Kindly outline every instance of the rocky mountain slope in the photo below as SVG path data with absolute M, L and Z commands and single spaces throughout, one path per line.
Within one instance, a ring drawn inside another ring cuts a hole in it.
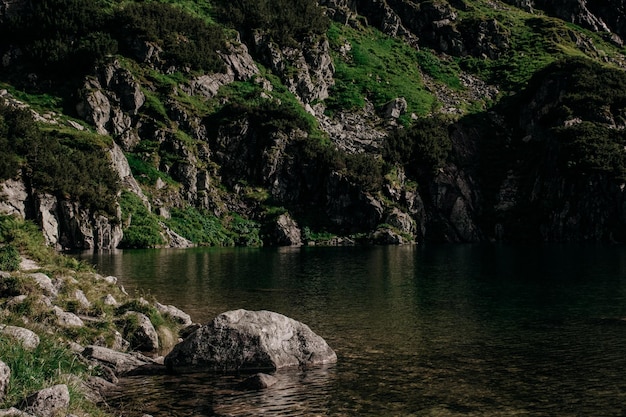
M 0 210 L 38 221 L 50 243 L 61 249 L 103 249 L 119 247 L 210 245 L 274 245 L 375 243 L 513 241 L 622 241 L 626 238 L 624 209 L 626 96 L 623 2 L 500 0 L 373 1 L 321 0 L 228 2 L 216 0 L 203 6 L 191 1 L 112 2 L 104 0 L 0 1 L 0 140 L 2 191 Z

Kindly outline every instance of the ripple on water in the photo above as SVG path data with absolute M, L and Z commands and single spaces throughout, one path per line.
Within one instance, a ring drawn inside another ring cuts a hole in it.
M 132 416 L 148 413 L 156 417 L 165 416 L 218 416 L 223 417 L 236 416 L 240 417 L 255 416 L 328 416 L 335 375 L 334 365 L 304 371 L 295 369 L 282 370 L 273 374 L 277 379 L 276 384 L 265 390 L 238 390 L 237 385 L 249 375 L 220 375 L 199 373 L 187 375 L 137 376 L 122 379 L 116 391 L 111 393 L 107 401 L 112 407 L 125 409 L 125 415 Z

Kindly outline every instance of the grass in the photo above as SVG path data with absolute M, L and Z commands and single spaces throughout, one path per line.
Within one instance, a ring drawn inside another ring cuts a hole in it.
M 452 80 L 453 76 L 441 66 L 435 57 L 426 53 L 419 55 L 417 51 L 399 40 L 387 36 L 372 28 L 358 30 L 333 23 L 328 33 L 336 69 L 335 84 L 327 101 L 329 111 L 364 108 L 366 98 L 379 108 L 394 98 L 404 97 L 408 103 L 407 114 L 425 115 L 430 112 L 436 101 L 435 97 L 425 90 L 419 67 L 419 62 L 428 63 L 428 68 L 442 80 L 455 84 Z M 338 51 L 348 41 L 352 50 L 344 58 Z
M 131 248 L 142 248 L 157 247 L 163 245 L 165 241 L 161 233 L 160 220 L 158 216 L 150 212 L 144 205 L 140 198 L 129 191 L 123 191 L 120 200 L 122 215 L 124 237 L 120 243 L 120 247 Z

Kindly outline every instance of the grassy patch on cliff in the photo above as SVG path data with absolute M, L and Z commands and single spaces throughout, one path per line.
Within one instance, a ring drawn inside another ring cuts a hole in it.
M 620 50 L 602 38 L 600 34 L 594 33 L 558 19 L 536 14 L 531 14 L 514 7 L 494 7 L 491 2 L 475 1 L 467 10 L 459 11 L 459 19 L 462 32 L 467 30 L 462 26 L 494 19 L 506 32 L 505 36 L 508 45 L 499 56 L 489 59 L 484 57 L 468 56 L 459 59 L 461 68 L 478 75 L 482 78 L 509 91 L 520 91 L 534 74 L 557 60 L 573 56 L 586 57 L 601 61 L 621 54 Z
M 357 30 L 345 25 L 332 24 L 328 32 L 336 70 L 335 77 L 335 85 L 331 90 L 331 97 L 326 100 L 329 111 L 348 109 L 359 109 L 364 107 L 366 98 L 379 108 L 394 98 L 404 97 L 408 103 L 407 116 L 413 113 L 424 115 L 431 112 L 436 103 L 436 98 L 425 89 L 418 65 L 420 61 L 429 63 L 429 67 L 434 73 L 437 69 L 443 73 L 435 56 L 423 53 L 419 56 L 417 51 L 399 40 L 387 36 L 372 28 Z

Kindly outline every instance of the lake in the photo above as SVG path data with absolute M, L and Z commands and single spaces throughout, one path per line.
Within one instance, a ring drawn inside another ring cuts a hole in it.
M 111 403 L 127 410 L 128 415 L 146 413 L 157 416 L 620 416 L 626 415 L 626 320 L 626 268 L 626 247 L 615 245 L 437 245 L 386 247 L 205 248 L 124 251 L 82 256 L 104 274 L 117 276 L 126 289 L 137 295 L 153 296 L 162 303 L 175 305 L 189 313 L 196 322 L 205 323 L 223 311 L 241 308 L 276 311 L 307 324 L 337 352 L 338 364 L 302 372 L 297 370 L 278 372 L 279 383 L 268 390 L 256 392 L 237 391 L 234 386 L 244 377 L 235 375 L 149 376 L 126 378 Z

